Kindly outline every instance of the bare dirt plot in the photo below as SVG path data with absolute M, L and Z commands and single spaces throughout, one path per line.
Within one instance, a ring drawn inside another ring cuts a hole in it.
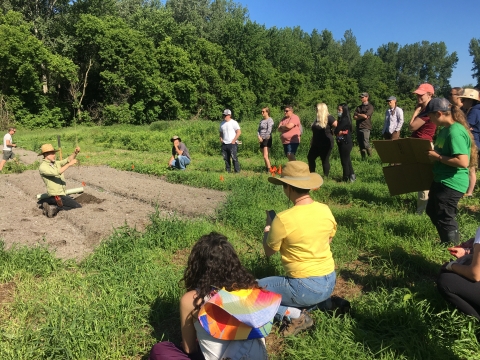
M 64 259 L 71 258 L 79 260 L 89 253 L 116 228 L 126 224 L 142 231 L 149 222 L 149 216 L 155 209 L 155 204 L 159 206 L 160 213 L 165 216 L 176 214 L 189 217 L 214 216 L 215 210 L 225 199 L 225 194 L 214 190 L 194 188 L 182 185 L 168 183 L 156 177 L 130 172 L 119 171 L 105 166 L 99 167 L 88 167 L 81 166 L 68 169 L 65 175 L 68 188 L 82 187 L 84 182 L 85 193 L 78 199 L 84 206 L 80 209 L 59 212 L 57 216 L 51 219 L 45 217 L 36 202 L 36 195 L 45 192 L 45 187 L 37 171 L 29 171 L 19 174 L 0 174 L 1 201 L 0 236 L 8 248 L 15 244 L 34 246 L 39 243 L 44 243 L 57 252 L 57 256 Z

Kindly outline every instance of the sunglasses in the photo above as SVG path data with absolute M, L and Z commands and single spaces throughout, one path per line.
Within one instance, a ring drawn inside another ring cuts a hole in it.
M 291 111 L 291 109 L 285 109 L 284 112 L 286 113 Z
M 261 113 L 265 113 L 267 111 L 262 110 Z

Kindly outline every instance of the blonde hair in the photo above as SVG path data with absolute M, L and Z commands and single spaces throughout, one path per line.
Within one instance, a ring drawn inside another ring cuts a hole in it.
M 327 105 L 324 103 L 318 103 L 316 106 L 316 120 L 313 125 L 322 128 L 326 128 L 326 126 L 328 122 L 328 118 L 329 114 Z

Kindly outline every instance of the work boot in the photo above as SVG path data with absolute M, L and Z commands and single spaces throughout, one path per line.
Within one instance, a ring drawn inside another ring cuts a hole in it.
M 362 160 L 365 160 L 366 158 L 367 153 L 366 150 L 361 150 L 361 154 Z
M 451 231 L 445 231 L 439 232 L 440 238 L 441 243 L 456 245 L 460 244 L 460 234 L 458 230 L 453 230 Z
M 47 216 L 49 218 L 53 218 L 58 212 L 58 207 L 53 205 L 50 205 L 46 202 L 44 202 L 42 206 L 43 206 L 43 214 Z
M 367 148 L 366 150 L 369 157 L 373 156 L 372 155 L 372 149 L 371 148 Z
M 305 330 L 313 325 L 313 319 L 311 318 L 306 310 L 302 310 L 302 312 L 299 318 L 293 319 L 289 322 L 285 322 L 281 331 L 284 336 L 292 336 L 296 335 L 303 330 Z
M 356 181 L 356 176 L 357 175 L 354 174 L 350 175 L 349 180 L 349 181 L 353 183 L 354 182 Z

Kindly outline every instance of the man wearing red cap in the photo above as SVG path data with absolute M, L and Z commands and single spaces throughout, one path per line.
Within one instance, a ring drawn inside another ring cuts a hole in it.
M 416 108 L 409 124 L 409 129 L 412 133 L 411 137 L 413 138 L 428 139 L 433 145 L 433 137 L 436 130 L 436 126 L 427 115 L 418 116 L 424 111 L 434 94 L 434 88 L 431 84 L 423 83 L 412 93 L 416 93 L 417 101 Z M 429 190 L 418 192 L 417 205 L 417 214 L 420 215 L 425 211 L 428 201 L 428 196 Z

